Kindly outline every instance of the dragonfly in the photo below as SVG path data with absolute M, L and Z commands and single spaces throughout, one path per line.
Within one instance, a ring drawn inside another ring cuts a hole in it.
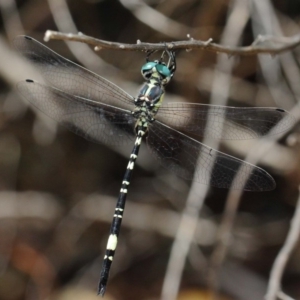
M 127 196 L 133 170 L 142 142 L 146 142 L 155 159 L 164 167 L 185 179 L 220 188 L 242 189 L 248 191 L 269 191 L 274 189 L 276 185 L 274 180 L 265 170 L 244 161 L 211 148 L 196 139 L 205 135 L 213 138 L 238 140 L 259 138 L 269 133 L 271 128 L 274 135 L 287 131 L 293 125 L 293 117 L 284 109 L 272 107 L 257 108 L 245 107 L 230 107 L 181 102 L 164 104 L 165 87 L 174 76 L 176 69 L 175 52 L 166 49 L 159 60 L 150 60 L 151 51 L 147 54 L 146 62 L 140 69 L 145 82 L 135 98 L 116 85 L 104 78 L 61 56 L 33 38 L 26 36 L 19 36 L 14 41 L 15 48 L 38 68 L 46 82 L 42 83 L 28 79 L 17 84 L 18 91 L 31 105 L 75 133 L 93 142 L 119 146 L 132 142 L 133 146 L 122 182 L 112 221 L 98 286 L 98 294 L 104 296 L 108 282 L 109 274 L 117 246 Z M 243 171 L 239 177 L 233 180 L 241 167 Z M 250 174 L 248 181 L 244 184 L 244 178 Z M 210 125 L 206 127 L 208 119 Z M 192 138 L 189 134 L 197 138 Z

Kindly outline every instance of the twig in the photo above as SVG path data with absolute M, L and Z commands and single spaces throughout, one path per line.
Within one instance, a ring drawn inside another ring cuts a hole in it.
M 95 50 L 107 49 L 114 50 L 139 51 L 156 50 L 164 50 L 166 47 L 173 50 L 180 49 L 190 50 L 195 49 L 205 49 L 209 51 L 228 54 L 229 55 L 244 55 L 267 54 L 273 55 L 285 52 L 293 49 L 300 45 L 300 34 L 289 37 L 279 37 L 267 35 L 265 36 L 259 35 L 253 43 L 249 46 L 242 47 L 228 46 L 212 43 L 212 39 L 205 41 L 196 40 L 192 38 L 184 41 L 180 41 L 163 43 L 145 43 L 138 40 L 136 44 L 130 44 L 105 41 L 88 36 L 81 33 L 75 34 L 70 33 L 68 34 L 55 31 L 47 30 L 45 34 L 44 40 L 48 41 L 51 39 L 75 41 L 85 43 L 95 47 Z
M 286 240 L 282 248 L 278 254 L 272 268 L 266 297 L 265 296 L 266 300 L 275 300 L 278 295 L 281 291 L 280 289 L 282 275 L 287 262 L 289 258 L 291 253 L 299 239 L 300 231 L 300 196 L 298 200 L 295 213 L 291 221 L 290 231 L 289 232 Z M 284 299 L 289 299 L 285 297 Z

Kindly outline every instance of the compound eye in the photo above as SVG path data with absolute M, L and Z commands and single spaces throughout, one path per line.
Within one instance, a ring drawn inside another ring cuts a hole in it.
M 157 62 L 148 62 L 142 66 L 142 72 L 143 70 L 148 71 L 150 70 L 157 65 Z
M 164 78 L 169 78 L 171 77 L 171 73 L 168 67 L 162 64 L 158 64 L 157 63 L 156 68 L 160 75 Z
M 141 71 L 142 75 L 145 79 L 149 79 L 151 76 L 153 72 L 153 68 L 157 65 L 157 62 L 150 62 L 146 63 L 146 64 L 142 66 Z

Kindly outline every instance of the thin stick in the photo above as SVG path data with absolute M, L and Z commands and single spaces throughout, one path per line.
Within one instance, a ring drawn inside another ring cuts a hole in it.
M 289 37 L 279 37 L 267 35 L 259 35 L 250 46 L 240 47 L 221 45 L 212 42 L 212 39 L 205 41 L 196 40 L 188 36 L 189 39 L 184 41 L 169 42 L 165 43 L 145 43 L 138 40 L 136 44 L 130 44 L 113 42 L 97 39 L 80 33 L 76 34 L 68 33 L 70 34 L 47 30 L 44 37 L 45 42 L 51 39 L 74 41 L 85 43 L 95 47 L 95 50 L 107 49 L 114 50 L 139 51 L 156 50 L 156 51 L 163 50 L 166 48 L 174 50 L 179 49 L 191 50 L 194 49 L 205 49 L 209 51 L 228 54 L 229 55 L 244 55 L 267 54 L 273 55 L 285 52 L 294 49 L 300 45 L 300 34 Z

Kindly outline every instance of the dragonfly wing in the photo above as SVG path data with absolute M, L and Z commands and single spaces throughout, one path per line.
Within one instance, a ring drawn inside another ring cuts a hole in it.
M 264 170 L 248 163 L 213 149 L 183 134 L 156 120 L 149 128 L 149 133 L 147 139 L 148 145 L 151 151 L 163 166 L 170 170 L 179 176 L 189 180 L 194 178 L 197 182 L 221 188 L 227 188 L 242 189 L 250 191 L 265 191 L 274 189 L 276 185 L 274 179 Z M 234 177 L 242 166 L 244 173 L 235 181 L 232 187 Z M 251 174 L 245 186 L 243 184 L 244 177 L 249 173 Z
M 275 108 L 255 108 L 233 107 L 188 103 L 170 103 L 165 106 L 161 107 L 156 117 L 156 119 L 183 131 L 192 133 L 199 136 L 204 136 L 204 131 L 210 137 L 220 139 L 234 139 L 238 140 L 258 138 L 265 135 L 277 124 L 284 118 L 284 121 L 276 129 L 272 134 L 278 134 L 286 131 L 292 127 L 294 123 L 294 119 L 286 110 Z M 209 117 L 211 123 L 205 128 Z
M 13 40 L 15 48 L 29 60 L 39 69 L 46 80 L 53 86 L 61 90 L 73 95 L 99 102 L 128 109 L 133 106 L 134 97 L 128 94 L 123 90 L 111 82 L 88 70 L 80 66 L 61 56 L 39 42 L 27 36 L 19 36 Z
M 135 136 L 134 132 L 135 120 L 130 111 L 117 108 L 87 99 L 71 95 L 58 89 L 43 85 L 28 79 L 27 81 L 19 82 L 17 86 L 18 90 L 33 106 L 47 115 L 51 118 L 59 122 L 65 127 L 77 134 L 92 142 L 101 143 L 112 145 L 116 145 L 128 143 L 133 141 Z

